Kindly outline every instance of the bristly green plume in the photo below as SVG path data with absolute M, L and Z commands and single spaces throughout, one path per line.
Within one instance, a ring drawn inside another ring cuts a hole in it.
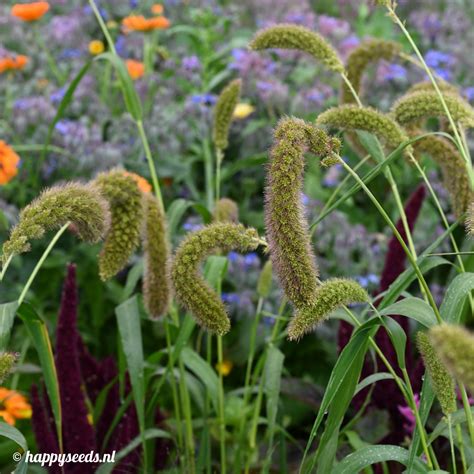
M 474 236 L 474 202 L 471 202 L 468 207 L 466 215 L 466 224 L 467 232 L 468 232 L 470 236 Z
M 304 153 L 306 149 L 322 159 L 340 152 L 340 141 L 327 135 L 324 131 L 300 119 L 284 118 L 279 121 L 274 134 L 274 144 L 270 154 L 270 160 L 267 170 L 265 197 L 265 223 L 271 258 L 275 271 L 288 299 L 298 308 L 312 304 L 318 283 L 318 272 L 314 254 L 312 250 L 308 227 L 301 204 L 301 197 L 305 164 Z
M 133 177 L 126 175 L 119 169 L 115 169 L 108 172 L 99 174 L 93 184 L 107 201 L 111 212 L 111 224 L 106 236 L 102 250 L 99 256 L 99 272 L 103 281 L 112 277 L 125 267 L 129 259 L 140 243 L 140 233 L 143 217 L 143 206 L 142 193 Z
M 461 217 L 466 211 L 473 198 L 469 177 L 466 168 L 465 162 L 455 146 L 448 140 L 442 136 L 430 135 L 414 142 L 413 146 L 416 153 L 422 153 L 430 155 L 435 162 L 439 165 L 442 171 L 444 186 L 449 193 L 451 200 L 453 210 L 456 217 Z M 413 135 L 420 135 L 424 132 L 417 130 Z
M 405 96 L 414 92 L 425 91 L 435 91 L 432 81 L 421 81 L 413 85 L 406 91 Z M 438 87 L 442 92 L 446 92 L 455 94 L 459 94 L 459 89 L 454 85 L 442 80 L 438 80 L 437 83 Z
M 249 47 L 254 50 L 275 49 L 289 49 L 302 51 L 309 54 L 333 71 L 340 73 L 344 73 L 344 66 L 335 49 L 331 46 L 327 40 L 320 35 L 304 27 L 293 24 L 279 24 L 259 31 L 250 44 Z
M 392 108 L 391 114 L 396 121 L 403 125 L 408 125 L 414 122 L 435 117 L 446 117 L 445 111 L 436 91 L 420 90 L 419 91 L 404 95 L 396 101 Z M 456 94 L 445 92 L 443 95 L 445 101 L 454 121 L 466 127 L 474 127 L 474 110 L 469 103 Z
M 217 251 L 227 252 L 234 250 L 245 252 L 255 250 L 259 244 L 257 230 L 250 228 L 246 228 L 242 225 L 229 223 L 214 223 L 188 235 L 176 251 L 171 270 L 171 280 L 176 296 L 180 303 L 192 313 L 200 325 L 212 333 L 223 335 L 230 330 L 230 321 L 223 303 L 216 293 L 199 274 L 199 264 L 209 255 Z
M 423 358 L 424 364 L 430 376 L 433 385 L 433 389 L 440 403 L 444 415 L 448 415 L 456 411 L 456 401 L 455 384 L 454 380 L 440 360 L 433 347 L 427 334 L 422 332 L 417 332 L 417 343 L 418 349 Z
M 0 384 L 4 382 L 11 372 L 13 367 L 17 360 L 17 355 L 9 352 L 5 352 L 0 354 Z
M 331 108 L 327 110 L 318 116 L 316 123 L 331 128 L 338 128 L 346 130 L 363 130 L 374 134 L 387 146 L 391 149 L 394 149 L 404 142 L 408 140 L 408 137 L 401 127 L 390 117 L 370 107 L 359 107 L 356 105 L 349 104 Z M 410 150 L 410 147 L 406 147 L 405 151 Z
M 228 198 L 220 198 L 216 203 L 213 214 L 213 220 L 216 222 L 229 222 L 238 223 L 239 219 L 239 210 L 236 202 Z
M 170 288 L 168 267 L 170 258 L 166 227 L 166 219 L 162 212 L 158 201 L 150 192 L 144 196 L 144 208 L 145 212 L 144 223 L 142 234 L 145 267 L 143 281 L 143 291 L 145 307 L 152 318 L 156 319 L 165 314 L 168 309 L 170 298 Z
M 31 240 L 40 239 L 49 230 L 58 229 L 70 221 L 73 225 L 73 229 L 82 240 L 94 243 L 102 239 L 109 225 L 110 215 L 107 203 L 93 186 L 72 183 L 61 186 L 56 186 L 43 191 L 40 196 L 21 211 L 18 224 L 12 229 L 10 238 L 3 246 L 3 261 L 5 262 L 10 256 L 29 251 Z
M 272 282 L 272 264 L 271 260 L 267 260 L 262 269 L 258 280 L 257 287 L 257 292 L 259 297 L 266 298 L 269 296 L 271 290 Z
M 369 64 L 382 60 L 392 61 L 398 55 L 401 50 L 401 45 L 396 42 L 380 39 L 370 39 L 363 42 L 349 54 L 346 65 L 347 77 L 357 93 L 361 92 L 361 84 L 363 75 Z M 356 101 L 350 89 L 344 81 L 342 83 L 342 95 L 341 99 L 342 103 L 354 103 Z
M 216 148 L 223 151 L 228 147 L 228 137 L 234 111 L 236 106 L 239 101 L 242 82 L 239 78 L 229 83 L 222 91 L 217 101 L 214 112 L 213 133 L 213 138 Z
M 317 326 L 321 322 L 327 318 L 334 310 L 343 305 L 351 303 L 363 303 L 368 301 L 369 297 L 366 291 L 354 280 L 339 278 L 335 278 L 324 281 L 316 290 L 313 303 L 298 309 L 288 325 L 288 338 L 291 340 L 298 340 Z
M 448 324 L 443 324 L 432 327 L 429 332 L 430 341 L 441 361 L 455 379 L 465 384 L 470 391 L 474 391 L 474 335 L 462 327 Z

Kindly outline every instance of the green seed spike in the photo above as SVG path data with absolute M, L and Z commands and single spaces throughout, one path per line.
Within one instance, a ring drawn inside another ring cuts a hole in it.
M 429 332 L 430 341 L 441 361 L 446 367 L 453 377 L 466 385 L 470 391 L 474 391 L 474 335 L 462 327 L 449 324 L 441 324 L 431 328 Z
M 267 238 L 273 267 L 288 299 L 298 308 L 312 303 L 318 284 L 318 272 L 314 254 L 312 250 L 308 227 L 301 204 L 301 196 L 305 163 L 304 152 L 308 150 L 322 159 L 338 153 L 340 149 L 340 141 L 330 137 L 323 131 L 300 119 L 284 118 L 279 121 L 274 134 L 274 144 L 270 153 L 270 160 L 267 170 L 265 197 L 265 219 Z
M 351 52 L 347 59 L 346 69 L 347 71 L 346 76 L 358 94 L 361 90 L 361 84 L 363 75 L 369 64 L 384 60 L 391 61 L 401 52 L 401 45 L 395 42 L 381 39 L 371 39 L 363 42 Z M 343 80 L 342 85 L 341 103 L 353 103 L 356 101 L 351 91 Z
M 396 121 L 402 125 L 407 125 L 434 117 L 446 118 L 445 110 L 440 100 L 438 95 L 435 91 L 419 90 L 419 91 L 404 95 L 396 102 L 392 108 L 391 114 Z M 443 96 L 449 111 L 454 121 L 466 127 L 474 127 L 474 109 L 466 101 L 456 94 L 444 92 Z
M 434 391 L 440 403 L 443 414 L 447 416 L 456 411 L 456 401 L 455 384 L 454 380 L 440 360 L 433 347 L 427 334 L 422 332 L 417 332 L 417 346 L 432 381 Z
M 439 165 L 442 171 L 444 188 L 449 192 L 454 213 L 459 219 L 466 211 L 473 198 L 469 177 L 466 168 L 465 162 L 455 146 L 451 142 L 445 138 L 440 136 L 431 135 L 420 139 L 413 143 L 414 150 L 417 154 L 423 153 L 431 156 L 433 160 Z M 424 132 L 417 130 L 413 135 L 420 135 Z
M 92 186 L 72 183 L 61 186 L 56 186 L 43 191 L 39 197 L 21 211 L 18 224 L 12 229 L 10 238 L 3 246 L 3 259 L 5 263 L 10 256 L 30 251 L 30 241 L 42 238 L 46 231 L 60 228 L 70 221 L 73 225 L 73 229 L 82 240 L 94 243 L 102 239 L 109 225 L 110 217 L 108 204 Z
M 108 202 L 111 212 L 111 225 L 106 237 L 102 250 L 99 256 L 99 272 L 103 281 L 112 277 L 125 267 L 129 259 L 140 243 L 140 234 L 143 217 L 143 205 L 142 194 L 135 180 L 130 176 L 124 174 L 123 170 L 115 169 L 108 172 L 99 174 L 93 184 Z
M 9 352 L 5 352 L 0 354 L 0 384 L 4 382 L 11 372 L 17 360 L 17 355 Z
M 298 50 L 309 54 L 322 63 L 331 70 L 338 73 L 344 73 L 344 66 L 335 49 L 331 46 L 327 40 L 320 35 L 302 26 L 291 24 L 279 24 L 259 31 L 250 44 L 249 47 L 254 50 L 275 49 L 285 49 Z
M 232 122 L 233 114 L 236 106 L 239 101 L 242 82 L 239 78 L 229 83 L 220 94 L 215 107 L 213 129 L 213 139 L 216 148 L 222 151 L 228 147 L 228 138 L 230 126 Z
M 166 227 L 166 221 L 158 201 L 152 194 L 146 194 L 144 198 L 144 205 L 145 213 L 143 233 L 142 239 L 143 241 L 145 268 L 143 282 L 143 291 L 145 307 L 152 318 L 156 319 L 163 315 L 165 315 L 168 309 L 170 299 L 169 264 L 169 251 Z
M 272 264 L 271 260 L 267 260 L 262 269 L 258 280 L 257 287 L 257 292 L 260 297 L 265 298 L 269 296 L 271 290 L 272 284 Z
M 356 130 L 363 130 L 371 133 L 377 136 L 389 149 L 394 149 L 404 142 L 408 141 L 408 137 L 401 127 L 390 117 L 370 107 L 361 107 L 351 104 L 330 108 L 318 116 L 316 123 L 331 128 L 338 128 L 351 131 Z M 405 147 L 405 152 L 410 151 L 411 147 Z
M 470 236 L 474 236 L 474 202 L 471 202 L 468 207 L 466 217 L 466 227 L 467 231 Z
M 188 235 L 176 251 L 171 270 L 171 280 L 178 301 L 193 314 L 199 324 L 213 334 L 224 335 L 230 330 L 230 321 L 224 305 L 217 294 L 205 281 L 199 273 L 199 264 L 209 255 L 218 251 L 227 252 L 234 250 L 245 252 L 255 250 L 259 244 L 257 230 L 250 228 L 246 228 L 242 225 L 229 223 L 214 223 Z
M 435 91 L 432 81 L 421 81 L 413 85 L 406 91 L 405 96 L 414 92 L 425 91 L 432 92 L 430 91 Z M 437 83 L 438 87 L 442 92 L 446 92 L 454 94 L 459 94 L 459 89 L 454 85 L 442 80 L 438 80 Z
M 238 223 L 239 219 L 239 210 L 236 202 L 230 199 L 226 198 L 220 198 L 216 203 L 215 208 L 213 214 L 213 220 L 216 222 L 229 222 Z
M 288 328 L 288 338 L 291 340 L 298 340 L 307 333 L 314 329 L 320 323 L 326 319 L 334 310 L 343 305 L 357 302 L 361 303 L 369 301 L 369 297 L 366 291 L 355 281 L 349 279 L 335 278 L 324 281 L 317 289 L 315 294 L 313 303 L 297 309 L 296 313 L 290 321 Z

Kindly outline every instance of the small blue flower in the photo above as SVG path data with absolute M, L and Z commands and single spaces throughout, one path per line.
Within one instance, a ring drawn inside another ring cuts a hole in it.
M 66 92 L 66 87 L 60 87 L 62 88 L 58 89 L 51 94 L 50 99 L 54 104 L 58 104 L 63 98 Z
M 237 262 L 239 260 L 240 256 L 240 254 L 234 251 L 232 251 L 228 253 L 228 258 L 230 262 Z
M 253 252 L 246 254 L 244 257 L 244 265 L 248 267 L 251 267 L 259 264 L 260 262 L 260 260 L 258 256 L 255 252 Z
M 240 300 L 240 298 L 239 294 L 235 293 L 224 293 L 224 291 L 221 295 L 221 299 L 224 303 L 231 304 L 238 304 Z
M 215 103 L 217 99 L 215 95 L 206 93 L 208 94 L 195 94 L 191 96 L 191 102 L 195 104 L 198 104 L 208 106 L 215 104 Z
M 407 73 L 407 72 L 406 68 L 398 64 L 392 63 L 390 63 L 384 73 L 384 79 L 388 81 L 391 80 L 401 80 L 406 79 Z
M 472 101 L 474 101 L 474 87 L 472 86 L 468 87 L 463 90 L 463 93 L 467 100 L 471 102 Z

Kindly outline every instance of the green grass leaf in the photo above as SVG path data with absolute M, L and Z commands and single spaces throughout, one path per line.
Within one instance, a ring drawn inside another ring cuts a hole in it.
M 11 331 L 18 306 L 18 301 L 13 301 L 15 302 L 4 303 L 0 305 L 0 351 L 5 351 L 9 341 Z
M 55 422 L 60 448 L 62 452 L 62 416 L 59 386 L 51 343 L 45 323 L 36 312 L 33 306 L 25 302 L 18 308 L 18 313 L 27 328 L 38 355 L 43 373 L 44 380 L 51 406 Z
M 451 282 L 446 292 L 440 308 L 440 313 L 444 322 L 454 324 L 459 323 L 463 307 L 467 297 L 474 288 L 474 273 L 463 273 L 456 276 Z
M 427 328 L 429 328 L 437 324 L 437 320 L 433 310 L 424 300 L 414 297 L 408 297 L 387 307 L 380 311 L 380 315 L 401 315 L 412 319 L 418 322 Z

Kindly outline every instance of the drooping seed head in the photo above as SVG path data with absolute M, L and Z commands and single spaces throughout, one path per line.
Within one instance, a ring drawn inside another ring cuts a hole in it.
M 456 217 L 461 217 L 466 211 L 473 198 L 470 181 L 467 171 L 465 162 L 455 146 L 448 140 L 442 136 L 430 135 L 413 142 L 413 147 L 417 154 L 427 154 L 440 166 L 443 178 L 443 184 L 450 196 L 453 210 Z M 414 136 L 424 133 L 419 130 L 412 132 Z
M 425 91 L 431 92 L 435 90 L 432 81 L 421 81 L 413 85 L 406 91 L 405 95 L 408 95 L 414 92 Z M 446 92 L 454 94 L 459 94 L 459 89 L 454 85 L 442 80 L 438 80 L 437 83 L 438 88 L 443 92 Z
M 40 196 L 21 211 L 18 224 L 12 229 L 10 238 L 3 246 L 3 261 L 5 262 L 10 256 L 29 251 L 31 240 L 40 239 L 49 230 L 58 229 L 70 221 L 73 225 L 75 233 L 84 241 L 94 243 L 102 239 L 110 223 L 110 216 L 108 204 L 92 186 L 72 183 L 61 186 L 55 186 L 42 192 Z
M 370 39 L 363 42 L 353 50 L 352 50 L 347 59 L 346 70 L 347 77 L 356 92 L 360 94 L 361 88 L 361 84 L 363 75 L 369 64 L 383 60 L 392 61 L 398 55 L 401 50 L 401 46 L 399 43 L 382 39 Z M 342 81 L 342 103 L 353 103 L 356 101 L 349 87 Z
M 404 95 L 393 105 L 391 114 L 396 121 L 402 125 L 407 125 L 434 117 L 446 118 L 445 110 L 439 97 L 435 90 L 420 90 L 419 91 Z M 466 127 L 474 127 L 474 110 L 469 103 L 456 94 L 444 92 L 443 96 L 449 111 L 454 121 Z
M 385 145 L 391 149 L 395 149 L 404 142 L 408 141 L 408 137 L 401 127 L 390 117 L 370 107 L 361 107 L 351 104 L 330 108 L 318 116 L 316 123 L 331 128 L 338 128 L 346 130 L 363 130 L 371 133 L 377 136 Z M 405 152 L 411 151 L 411 146 L 405 147 Z
M 233 114 L 240 97 L 242 81 L 239 78 L 229 83 L 223 90 L 219 96 L 214 111 L 213 134 L 214 143 L 217 149 L 224 150 L 228 147 L 228 138 L 230 126 L 233 118 Z
M 331 46 L 327 40 L 320 35 L 304 27 L 293 24 L 278 24 L 259 31 L 250 44 L 249 47 L 254 50 L 275 49 L 285 49 L 298 50 L 309 54 L 322 63 L 332 71 L 340 73 L 344 72 L 344 66 L 335 49 Z
M 238 223 L 239 219 L 239 210 L 236 202 L 228 198 L 220 198 L 216 203 L 215 208 L 213 214 L 213 220 L 216 222 L 229 222 Z
M 0 383 L 4 382 L 11 372 L 18 358 L 17 354 L 6 352 L 0 354 Z
M 145 265 L 143 281 L 143 291 L 145 307 L 152 318 L 156 319 L 167 313 L 170 299 L 169 264 L 170 257 L 166 227 L 166 219 L 161 210 L 161 207 L 157 199 L 151 193 L 144 196 L 144 224 L 142 233 L 142 237 L 144 252 L 144 261 Z
M 99 174 L 93 184 L 109 204 L 111 215 L 111 223 L 101 252 L 99 256 L 99 272 L 102 279 L 106 280 L 112 277 L 125 267 L 129 259 L 140 243 L 140 233 L 143 217 L 143 206 L 142 193 L 138 187 L 136 180 L 131 176 L 124 174 L 123 170 L 115 169 L 108 172 Z
M 446 367 L 453 377 L 466 385 L 470 391 L 474 391 L 474 335 L 460 326 L 448 324 L 441 324 L 431 328 L 429 332 L 429 339 L 434 349 L 441 361 Z
M 298 308 L 309 304 L 313 301 L 317 286 L 318 271 L 301 202 L 304 168 L 304 152 L 308 150 L 321 158 L 339 153 L 340 141 L 330 137 L 322 130 L 299 119 L 291 118 L 280 119 L 274 133 L 274 144 L 270 153 L 270 160 L 267 169 L 265 196 L 265 220 L 267 237 L 273 267 L 288 299 Z
M 424 364 L 430 376 L 433 385 L 433 389 L 440 403 L 444 415 L 448 415 L 456 411 L 456 402 L 455 383 L 453 378 L 448 372 L 435 351 L 427 334 L 422 332 L 417 332 L 417 343 L 418 349 L 423 358 Z
M 199 273 L 199 265 L 209 255 L 217 251 L 228 252 L 232 250 L 243 252 L 248 252 L 256 249 L 258 245 L 258 235 L 256 229 L 246 228 L 242 225 L 229 223 L 214 223 L 188 235 L 176 251 L 171 268 L 171 280 L 178 301 L 193 314 L 199 324 L 213 334 L 224 335 L 230 330 L 230 321 L 224 305 L 219 297 Z
M 326 319 L 334 311 L 339 307 L 346 304 L 367 302 L 369 299 L 367 292 L 354 280 L 340 278 L 328 279 L 320 285 L 315 292 L 313 303 L 298 308 L 295 314 L 288 324 L 288 338 L 291 340 L 298 340 L 307 333 L 314 329 L 320 323 Z

